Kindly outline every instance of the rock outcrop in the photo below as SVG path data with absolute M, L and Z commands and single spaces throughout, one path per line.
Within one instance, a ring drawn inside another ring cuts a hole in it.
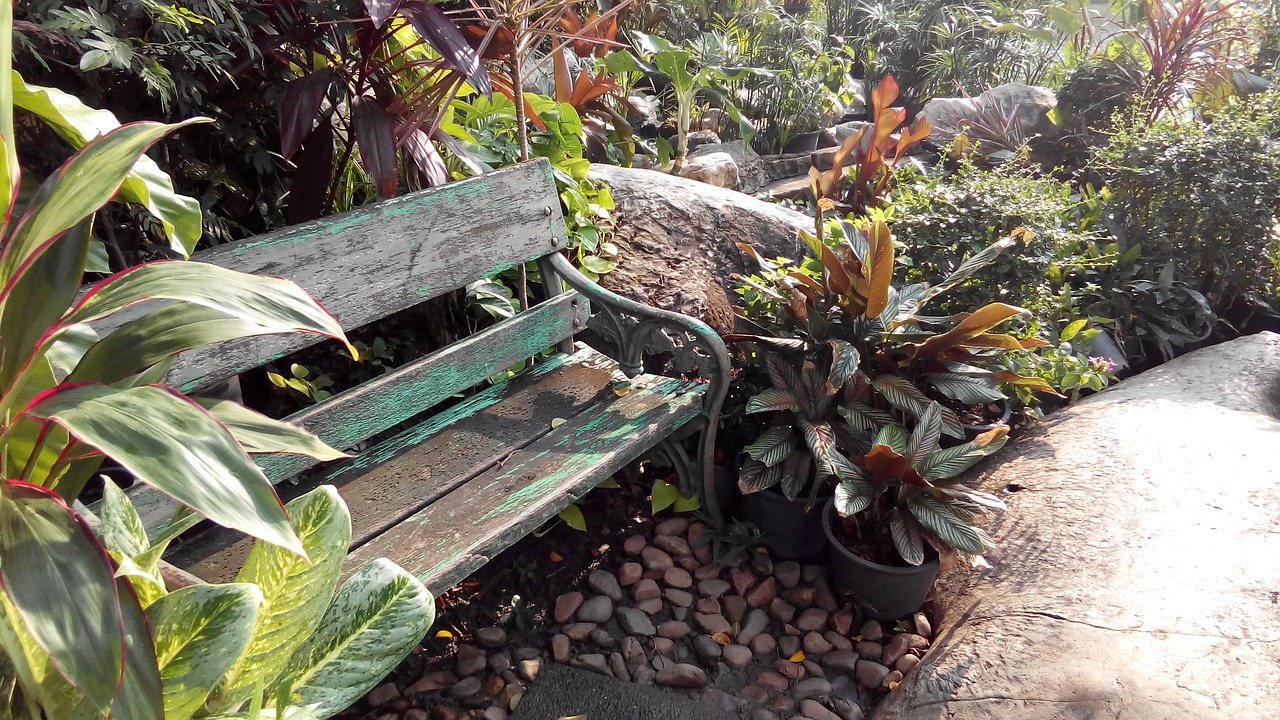
M 735 243 L 752 243 L 764 257 L 801 256 L 805 251 L 796 231 L 813 223 L 810 217 L 740 193 L 659 172 L 592 164 L 591 175 L 609 185 L 616 205 L 617 231 L 613 240 L 620 250 L 619 268 L 601 277 L 602 286 L 642 302 L 698 317 L 723 333 L 733 329 L 730 273 L 755 272 Z
M 975 98 L 936 98 L 927 102 L 921 113 L 931 124 L 930 140 L 940 143 L 948 142 L 968 123 L 978 123 L 1013 140 L 1032 140 L 1039 136 L 1049 136 L 1054 128 L 1047 115 L 1056 105 L 1056 96 L 1051 89 L 1019 83 L 1007 83 L 987 90 Z
M 936 645 L 876 712 L 877 720 L 1061 720 L 1096 717 L 1269 719 L 1280 716 L 1280 458 L 1280 335 L 1262 333 L 1187 354 L 1071 407 L 1010 445 L 981 469 L 981 486 L 1004 497 L 1009 506 L 994 533 L 999 548 L 987 556 L 993 567 L 982 574 L 949 575 L 937 600 L 944 610 Z

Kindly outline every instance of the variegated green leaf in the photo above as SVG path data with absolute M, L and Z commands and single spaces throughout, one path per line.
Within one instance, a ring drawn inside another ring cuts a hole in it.
M 893 416 L 887 412 L 856 401 L 850 401 L 838 408 L 838 412 L 848 423 L 852 427 L 863 432 L 872 433 L 878 430 L 880 426 L 894 421 Z
M 417 579 L 388 560 L 380 558 L 360 567 L 338 592 L 319 626 L 294 654 L 284 672 L 294 676 L 294 689 L 303 705 L 314 705 L 317 718 L 321 720 L 332 716 L 352 705 L 394 668 L 422 640 L 434 620 L 434 598 Z
M 784 460 L 795 449 L 796 443 L 794 431 L 791 427 L 775 427 L 769 429 L 758 438 L 756 442 L 744 448 L 745 452 L 751 457 L 767 466 L 773 466 Z
M 827 422 L 810 422 L 800 417 L 797 423 L 811 452 L 820 465 L 827 466 L 827 457 L 835 451 L 835 438 L 833 430 Z
M 333 486 L 322 486 L 290 502 L 286 508 L 311 563 L 270 543 L 256 542 L 237 577 L 237 582 L 254 583 L 262 589 L 263 599 L 249 646 L 228 673 L 218 708 L 233 707 L 248 699 L 259 680 L 269 689 L 279 680 L 291 654 L 313 632 L 333 597 L 341 565 L 350 544 L 351 532 L 350 516 L 345 504 Z
M 841 452 L 837 451 L 833 451 L 827 458 L 830 469 L 835 476 L 841 480 L 864 479 L 865 475 L 862 469 L 857 465 L 852 462 Z
M 803 386 L 799 373 L 793 365 L 780 355 L 771 354 L 766 357 L 766 365 L 774 388 L 789 391 L 797 400 L 803 393 Z
M 890 533 L 896 549 L 905 562 L 913 566 L 917 566 L 924 562 L 924 547 L 923 534 L 919 525 L 912 515 L 902 512 L 897 508 L 893 508 L 888 515 Z
M 195 585 L 178 589 L 148 607 L 146 614 L 154 633 L 157 659 L 163 684 L 165 717 L 171 720 L 186 720 L 202 707 L 206 698 L 249 643 L 262 599 L 262 593 L 257 586 L 245 582 L 219 585 Z
M 911 460 L 914 466 L 918 466 L 921 460 L 937 450 L 941 432 L 941 406 L 936 402 L 932 402 L 918 418 L 905 453 L 906 457 Z
M 900 426 L 896 424 L 887 424 L 880 429 L 873 441 L 873 445 L 885 445 L 892 449 L 895 453 L 905 456 L 909 442 L 908 437 L 904 429 Z
M 767 489 L 779 483 L 782 476 L 782 463 L 769 468 L 757 460 L 747 460 L 743 465 L 739 474 L 739 487 L 742 493 L 747 494 Z
M 776 411 L 795 411 L 799 409 L 799 400 L 790 391 L 778 388 L 768 388 L 749 399 L 745 412 L 749 414 L 754 413 Z
M 928 406 L 928 400 L 916 386 L 903 376 L 895 375 L 882 375 L 871 380 L 872 387 L 878 392 L 894 407 L 913 416 L 917 416 Z
M 955 515 L 946 503 L 925 493 L 917 493 L 908 500 L 907 507 L 909 511 L 920 523 L 923 528 L 948 546 L 971 554 L 980 555 L 988 548 L 983 535 L 974 527 Z
M 313 434 L 295 425 L 283 421 L 275 420 L 232 401 L 213 398 L 192 398 L 226 427 L 248 453 L 280 453 L 303 454 L 325 462 L 350 457 L 346 453 L 340 452 L 329 446 Z
M 834 393 L 844 386 L 852 377 L 857 370 L 860 359 L 858 351 L 848 342 L 841 340 L 829 340 L 833 358 L 828 379 L 828 392 Z
M 842 517 L 855 514 L 869 507 L 875 496 L 874 490 L 867 482 L 857 479 L 846 479 L 837 486 L 834 494 L 836 511 Z
M 954 477 L 967 470 L 983 458 L 999 450 L 1008 440 L 1002 437 L 983 448 L 972 443 L 965 443 L 957 446 L 937 450 L 915 464 L 918 472 L 927 480 L 938 480 Z
M 110 551 L 126 557 L 132 557 L 142 553 L 149 547 L 149 541 L 143 524 L 135 509 L 123 491 L 108 478 L 103 476 L 103 497 L 99 514 L 101 525 L 100 533 L 105 547 Z
M 1007 397 L 999 389 L 994 380 L 957 373 L 933 373 L 925 377 L 931 383 L 943 394 L 962 403 L 971 404 L 980 404 L 997 401 Z
M 917 307 L 922 306 L 929 300 L 945 292 L 966 280 L 978 270 L 994 262 L 1001 253 L 1016 244 L 1015 240 L 1009 237 L 998 240 L 986 248 L 968 258 L 950 275 L 941 282 L 927 290 L 917 303 Z
M 808 482 L 812 471 L 812 458 L 809 453 L 804 450 L 799 450 L 788 456 L 783 466 L 783 472 L 780 483 L 783 494 L 789 499 L 793 500 L 798 497 Z

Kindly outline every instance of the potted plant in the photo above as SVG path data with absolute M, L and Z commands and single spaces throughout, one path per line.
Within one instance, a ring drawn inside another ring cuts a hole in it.
M 969 488 L 955 477 L 1005 445 L 1008 426 L 999 426 L 951 449 L 940 446 L 943 408 L 935 401 L 921 414 L 910 436 L 898 424 L 884 424 L 854 471 L 845 475 L 824 510 L 822 526 L 828 540 L 835 589 L 855 595 L 871 618 L 892 619 L 910 614 L 921 607 L 937 574 L 940 556 L 949 554 L 979 558 L 993 543 L 977 524 L 989 510 L 1005 509 L 996 496 Z

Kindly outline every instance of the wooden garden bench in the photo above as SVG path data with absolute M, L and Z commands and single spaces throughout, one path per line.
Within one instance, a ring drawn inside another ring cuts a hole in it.
M 346 572 L 373 557 L 388 557 L 416 575 L 435 593 L 447 589 L 640 455 L 658 450 L 674 465 L 684 492 L 712 493 L 711 462 L 717 417 L 727 389 L 729 365 L 723 343 L 709 327 L 692 318 L 643 305 L 604 290 L 579 273 L 560 252 L 568 244 L 550 164 L 539 160 L 207 250 L 191 259 L 243 271 L 287 277 L 308 290 L 348 331 L 529 261 L 537 261 L 545 300 L 512 317 L 288 417 L 337 448 L 352 448 L 381 435 L 352 458 L 312 471 L 301 485 L 283 483 L 316 466 L 316 461 L 296 455 L 260 455 L 260 464 L 285 500 L 325 482 L 336 486 L 352 512 L 353 536 Z M 193 393 L 320 341 L 316 335 L 291 334 L 228 343 L 183 356 L 168 377 L 171 384 Z M 166 560 L 207 581 L 231 580 L 247 553 L 247 540 L 219 527 L 173 546 Z M 143 486 L 130 493 L 150 531 L 163 526 L 175 506 L 165 497 Z M 557 353 L 506 379 L 493 380 L 506 369 L 551 347 Z M 609 355 L 572 340 L 588 325 Z M 475 392 L 440 411 L 435 406 L 471 389 Z M 685 443 L 698 443 L 691 459 Z M 630 377 L 629 392 L 617 384 Z

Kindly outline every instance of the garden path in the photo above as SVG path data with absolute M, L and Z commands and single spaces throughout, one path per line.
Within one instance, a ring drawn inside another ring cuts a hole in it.
M 1007 447 L 981 480 L 987 490 L 1005 493 L 1009 508 L 999 523 L 990 571 L 957 581 L 958 591 L 938 598 L 945 611 L 935 647 L 876 712 L 879 720 L 1130 718 L 1280 718 L 1280 462 L 1280 335 L 1262 333 L 1190 353 L 1071 407 Z

